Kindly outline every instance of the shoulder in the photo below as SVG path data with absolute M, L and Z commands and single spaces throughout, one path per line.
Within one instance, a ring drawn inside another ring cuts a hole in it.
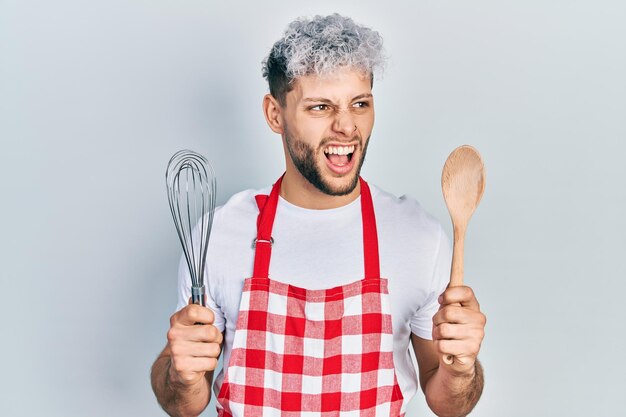
M 211 236 L 216 243 L 219 242 L 221 247 L 225 244 L 229 244 L 232 239 L 240 239 L 242 235 L 247 237 L 256 232 L 256 222 L 258 214 L 258 209 L 256 203 L 255 196 L 259 194 L 267 194 L 270 188 L 260 189 L 261 190 L 250 189 L 239 192 L 230 197 L 224 204 L 216 208 L 214 214 Z
M 438 241 L 443 233 L 443 229 L 440 223 L 436 218 L 426 211 L 423 207 L 415 198 L 405 195 L 398 197 L 373 185 L 370 185 L 378 226 L 385 228 L 399 229 L 398 231 L 407 233 L 416 234 L 431 241 L 433 240 Z
M 243 216 L 250 215 L 256 216 L 258 213 L 258 209 L 256 203 L 255 196 L 261 194 L 268 194 L 271 188 L 267 187 L 262 189 L 249 189 L 241 191 L 233 195 L 222 205 L 217 207 L 215 211 L 215 219 L 219 221 L 235 217 L 236 218 Z

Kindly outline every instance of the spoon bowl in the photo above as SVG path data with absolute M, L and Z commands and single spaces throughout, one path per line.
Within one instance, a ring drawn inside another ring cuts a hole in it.
M 454 234 L 454 242 L 452 268 L 450 286 L 463 286 L 463 260 L 465 233 L 469 221 L 483 195 L 485 187 L 485 170 L 483 160 L 476 149 L 468 145 L 464 145 L 455 149 L 449 156 L 445 163 L 442 174 L 442 189 L 445 201 L 453 224 Z

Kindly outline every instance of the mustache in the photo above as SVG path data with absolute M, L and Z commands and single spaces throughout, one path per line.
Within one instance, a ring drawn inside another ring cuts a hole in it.
M 358 142 L 359 147 L 362 147 L 363 143 L 363 141 L 361 135 L 357 134 L 356 133 L 353 137 L 346 141 L 347 140 L 340 140 L 339 138 L 333 137 L 327 137 L 322 139 L 318 146 L 318 148 L 322 148 L 326 146 L 328 144 L 332 142 L 341 143 L 347 144 L 356 141 Z

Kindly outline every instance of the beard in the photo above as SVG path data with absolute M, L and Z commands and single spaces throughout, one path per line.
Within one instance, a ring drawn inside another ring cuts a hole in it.
M 369 138 L 364 146 L 360 137 L 358 137 L 359 145 L 362 150 L 361 158 L 357 163 L 356 170 L 353 177 L 347 185 L 343 186 L 335 187 L 323 177 L 321 168 L 316 162 L 316 157 L 325 145 L 333 140 L 333 138 L 324 138 L 317 147 L 317 149 L 305 142 L 292 136 L 287 128 L 285 131 L 285 140 L 288 151 L 294 165 L 303 177 L 318 190 L 325 194 L 333 196 L 343 196 L 351 193 L 356 187 L 359 181 L 359 175 L 364 162 Z

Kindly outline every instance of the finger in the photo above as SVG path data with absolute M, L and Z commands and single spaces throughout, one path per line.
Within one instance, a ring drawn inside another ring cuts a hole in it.
M 464 325 L 447 323 L 443 323 L 437 326 L 433 326 L 433 340 L 455 340 L 476 341 L 480 344 L 484 337 L 484 330 L 482 327 L 471 324 Z
M 459 286 L 457 287 L 450 287 L 445 290 L 440 296 L 438 300 L 441 305 L 448 305 L 457 303 L 464 307 L 467 307 L 477 311 L 480 309 L 479 304 L 472 289 L 467 286 Z
M 184 325 L 194 325 L 198 323 L 205 324 L 213 324 L 215 317 L 213 311 L 206 307 L 194 304 L 189 304 L 179 311 L 174 315 L 176 323 Z
M 178 342 L 193 342 L 216 343 L 221 344 L 223 340 L 223 335 L 215 326 L 211 325 L 198 326 L 176 325 L 170 328 L 167 335 L 168 341 L 171 345 Z
M 223 340 L 223 336 L 221 332 L 215 326 L 211 325 L 207 325 L 203 326 L 196 326 L 184 328 L 187 332 L 187 340 L 190 341 L 195 342 L 214 343 L 221 344 Z
M 452 305 L 446 305 L 439 310 L 433 317 L 433 324 L 437 326 L 443 323 L 465 324 L 469 321 L 468 317 L 469 313 L 473 313 L 473 311 L 468 309 L 464 307 Z
M 433 327 L 433 340 L 440 340 L 445 339 L 449 340 L 454 339 L 460 340 L 466 338 L 466 332 L 465 325 L 461 325 L 448 323 L 442 323 L 439 325 Z
M 172 368 L 181 376 L 185 377 L 185 374 L 191 373 L 195 373 L 213 371 L 217 366 L 218 361 L 216 358 L 200 357 L 194 357 L 186 356 L 188 357 L 176 358 L 172 357 Z
M 460 324 L 470 325 L 476 328 L 484 329 L 486 322 L 486 317 L 482 312 L 469 309 L 468 307 L 464 307 L 453 305 L 449 305 L 441 308 L 433 317 L 433 325 L 438 326 L 443 323 Z
M 458 340 L 436 340 L 435 343 L 437 349 L 441 356 L 451 355 L 457 357 L 473 357 L 478 354 L 479 347 L 476 343 L 472 341 Z
M 220 345 L 217 343 L 193 342 L 184 341 L 186 342 L 175 343 L 170 346 L 171 351 L 171 355 L 173 358 L 194 357 L 219 358 L 221 351 Z

